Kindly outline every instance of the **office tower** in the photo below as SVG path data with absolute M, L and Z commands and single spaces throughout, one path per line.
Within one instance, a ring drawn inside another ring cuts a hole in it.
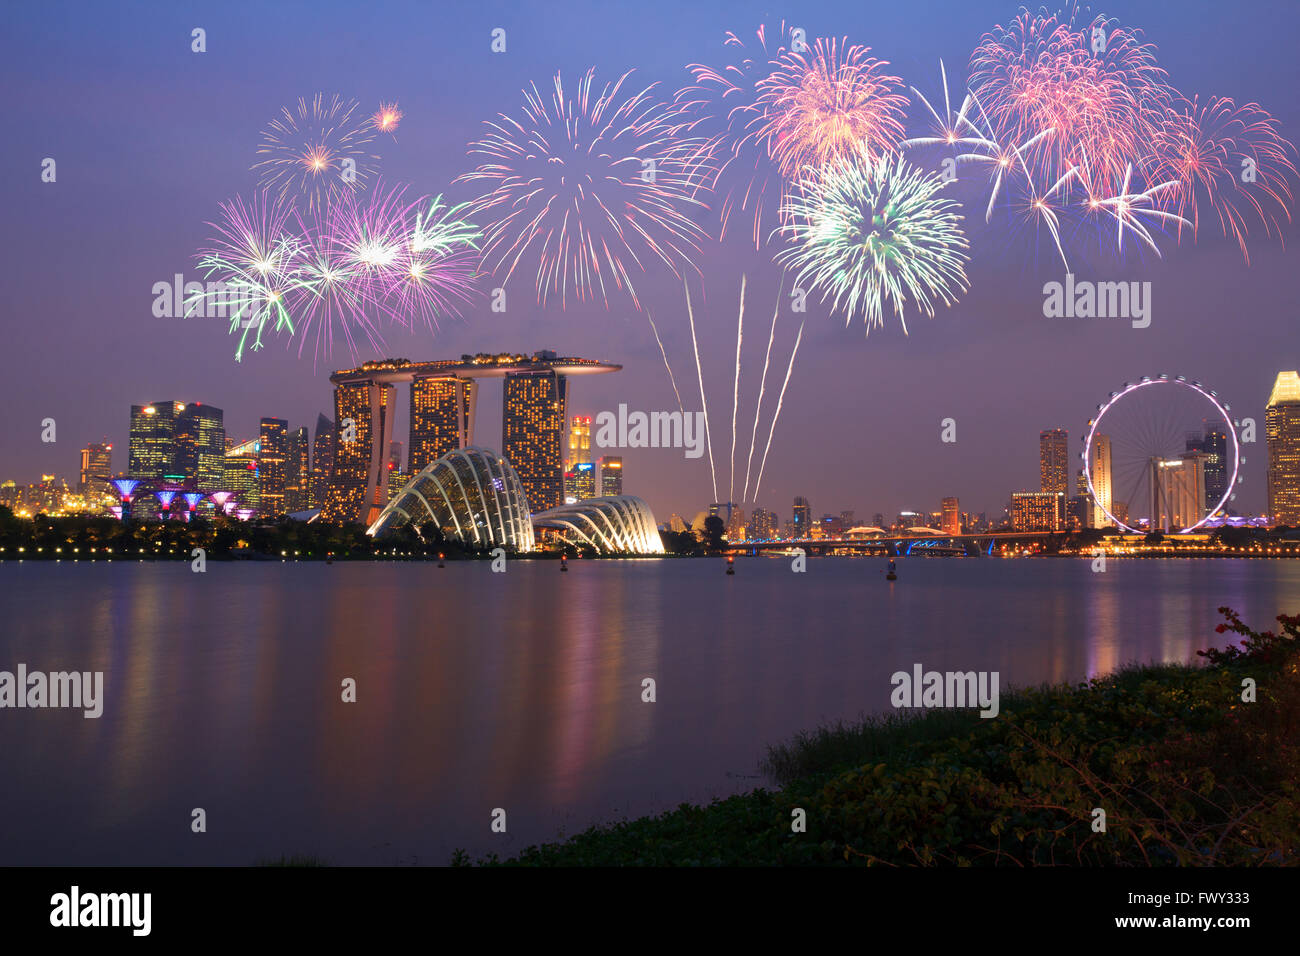
M 1091 449 L 1092 460 L 1091 469 L 1093 496 L 1089 527 L 1105 528 L 1113 524 L 1105 512 L 1114 510 L 1112 506 L 1112 492 L 1113 478 L 1111 440 L 1107 435 L 1096 434 L 1093 438 Z
M 250 509 L 256 511 L 260 510 L 260 490 L 259 465 L 256 440 L 236 446 L 223 458 L 223 469 L 222 490 L 232 495 L 236 509 Z
M 837 516 L 829 514 L 824 514 L 819 521 L 819 526 L 823 537 L 839 537 L 844 530 L 841 519 Z
M 570 470 L 576 462 L 590 461 L 591 424 L 592 420 L 590 416 L 575 416 L 570 420 L 568 442 L 568 452 L 565 466 L 566 470 Z
M 1066 505 L 1065 525 L 1068 529 L 1076 531 L 1090 527 L 1093 516 L 1093 505 L 1090 497 L 1086 493 L 1081 495 L 1077 494 L 1068 499 Z
M 811 509 L 810 504 L 806 498 L 797 495 L 793 500 L 793 507 L 791 523 L 792 537 L 797 538 L 807 538 L 811 536 Z
M 1268 450 L 1267 495 L 1267 509 L 1271 520 L 1275 525 L 1300 526 L 1300 378 L 1295 371 L 1285 371 L 1278 374 L 1266 408 L 1266 429 Z
M 735 507 L 731 510 L 726 523 L 725 534 L 728 540 L 733 541 L 737 541 L 744 540 L 746 532 L 743 508 Z
M 1201 452 L 1189 452 L 1180 459 L 1152 459 L 1149 466 L 1150 506 L 1151 522 L 1148 530 L 1157 531 L 1183 530 L 1199 522 L 1204 513 L 1204 473 Z
M 1065 495 L 1061 492 L 1023 492 L 1011 494 L 1010 515 L 1012 530 L 1016 532 L 1054 532 L 1062 530 L 1065 518 Z
M 670 530 L 679 533 L 687 532 L 689 529 L 684 520 L 679 514 L 673 513 L 670 517 L 668 524 Z
M 285 511 L 291 514 L 308 510 L 310 505 L 309 435 L 307 427 L 303 426 L 288 433 L 285 475 Z
M 411 382 L 410 398 L 411 406 L 409 472 L 415 474 L 452 451 L 472 445 L 479 383 L 473 379 L 449 377 L 414 377 Z
M 110 482 L 112 476 L 111 463 L 112 444 L 104 443 L 92 443 L 81 450 L 81 459 L 78 492 L 84 495 L 99 495 L 113 492 Z
M 288 424 L 286 420 L 265 417 L 260 420 L 259 443 L 259 468 L 261 511 L 263 515 L 275 517 L 285 514 L 289 450 L 288 445 Z
M 599 496 L 615 496 L 623 494 L 623 464 L 621 456 L 602 456 L 597 463 L 598 467 Z
M 221 490 L 224 476 L 224 464 L 226 436 L 222 409 L 194 401 L 181 407 L 176 416 L 175 427 L 175 471 L 190 489 L 205 494 Z
M 926 519 L 924 515 L 913 511 L 901 511 L 896 519 L 895 526 L 901 530 L 905 530 L 921 526 Z
M 846 531 L 856 526 L 856 515 L 855 510 L 845 510 L 840 513 L 840 521 L 842 529 Z
M 594 463 L 581 461 L 574 463 L 571 470 L 566 473 L 566 500 L 571 498 L 575 501 L 588 499 L 596 497 L 596 472 Z
M 748 535 L 751 540 L 770 540 L 776 537 L 777 529 L 777 516 L 772 512 L 756 506 L 753 511 L 748 527 Z
M 872 526 L 883 529 L 885 528 L 885 520 L 882 513 L 874 513 L 872 519 Z
M 1069 459 L 1068 454 L 1068 432 L 1064 429 L 1051 429 L 1040 432 L 1040 460 L 1041 492 L 1068 494 Z
M 333 468 L 335 435 L 335 426 L 333 421 L 319 413 L 311 453 L 311 461 L 310 508 L 320 509 L 324 503 L 327 485 Z
M 944 497 L 941 503 L 941 529 L 945 534 L 958 535 L 962 534 L 961 515 L 958 497 Z
M 400 470 L 402 466 L 402 442 L 395 440 L 388 443 L 388 448 L 387 465 L 390 472 Z
M 522 484 L 531 512 L 536 513 L 565 503 L 562 461 L 562 442 L 565 419 L 567 381 L 565 376 L 548 371 L 507 372 L 504 380 L 502 454 L 512 465 Z
M 176 459 L 176 418 L 185 407 L 183 403 L 171 401 L 131 406 L 128 477 L 140 480 L 158 480 L 177 474 Z
M 336 436 L 333 465 L 321 517 L 328 521 L 373 523 L 387 502 L 387 447 L 391 437 L 395 387 L 390 384 L 365 380 L 338 384 L 335 389 Z
M 1215 508 L 1227 492 L 1229 441 L 1221 426 L 1217 426 L 1207 421 L 1203 425 L 1204 431 L 1199 447 L 1187 450 L 1199 450 L 1204 454 L 1203 464 L 1205 475 L 1206 510 Z

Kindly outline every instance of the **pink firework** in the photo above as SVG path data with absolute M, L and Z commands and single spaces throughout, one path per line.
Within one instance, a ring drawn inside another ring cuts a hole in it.
M 1129 166 L 1145 154 L 1173 96 L 1164 71 L 1156 64 L 1153 46 L 1142 42 L 1140 32 L 1128 30 L 1100 16 L 1080 26 L 1073 21 L 1024 11 L 1006 28 L 999 27 L 984 36 L 971 57 L 971 90 L 993 121 L 1012 140 L 1025 141 L 1047 132 L 1025 159 L 1043 179 L 1055 177 L 1087 161 L 1092 188 L 1111 191 L 1119 187 Z
M 1193 239 L 1199 234 L 1203 206 L 1208 219 L 1216 215 L 1224 236 L 1236 240 L 1245 260 L 1249 264 L 1247 237 L 1251 220 L 1260 221 L 1267 235 L 1282 236 L 1281 222 L 1290 221 L 1293 196 L 1290 181 L 1297 173 L 1293 160 L 1296 148 L 1279 133 L 1277 120 L 1254 102 L 1238 107 L 1232 99 L 1215 97 L 1202 107 L 1196 98 L 1184 100 L 1168 110 L 1152 144 L 1153 177 L 1176 181 L 1175 187 L 1167 193 L 1167 207 L 1189 221 Z
M 378 110 L 371 118 L 371 122 L 376 131 L 391 134 L 395 132 L 404 114 L 395 103 L 381 103 Z
M 907 98 L 902 91 L 902 80 L 885 72 L 887 62 L 871 57 L 869 47 L 850 45 L 847 40 L 816 40 L 811 50 L 782 52 L 771 75 L 760 82 L 759 102 L 766 114 L 760 133 L 770 145 L 771 155 L 787 179 L 798 179 L 806 167 L 822 168 L 863 148 L 871 160 L 897 151 L 904 134 L 903 119 Z
M 671 110 L 654 98 L 654 85 L 629 95 L 622 90 L 630 72 L 599 89 L 591 69 L 568 91 L 558 73 L 549 98 L 530 85 L 519 116 L 500 115 L 481 139 L 470 144 L 469 155 L 483 157 L 479 165 L 456 181 L 481 183 L 487 189 L 469 204 L 472 210 L 486 217 L 484 257 L 493 272 L 504 272 L 507 281 L 521 265 L 532 269 L 540 304 L 557 295 L 563 305 L 571 295 L 581 300 L 598 297 L 608 306 L 611 293 L 622 291 L 640 308 L 632 276 L 657 258 L 677 275 L 691 263 L 704 232 L 687 214 L 705 207 L 695 196 L 704 173 L 698 162 L 700 144 L 681 137 Z
M 757 43 L 748 47 L 736 34 L 728 32 L 724 44 L 731 58 L 718 67 L 701 64 L 688 65 L 694 81 L 676 94 L 673 107 L 682 120 L 681 131 L 703 138 L 698 154 L 699 166 L 707 172 L 701 185 L 719 197 L 720 236 L 725 236 L 733 217 L 739 212 L 749 215 L 755 248 L 777 223 L 777 216 L 785 200 L 786 182 L 772 159 L 759 86 L 776 69 L 772 58 L 786 52 L 781 43 L 787 32 L 784 24 L 771 34 L 761 25 L 756 32 Z

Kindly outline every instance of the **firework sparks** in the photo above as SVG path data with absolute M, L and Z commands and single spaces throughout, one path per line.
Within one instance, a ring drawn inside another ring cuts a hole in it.
M 779 41 L 786 33 L 784 23 L 772 36 L 773 48 L 769 48 L 769 33 L 764 25 L 756 30 L 757 48 L 751 51 L 735 33 L 727 33 L 725 44 L 732 58 L 720 68 L 695 63 L 687 66 L 695 81 L 675 94 L 673 111 L 682 120 L 681 131 L 703 139 L 693 160 L 704 171 L 701 186 L 719 197 L 720 236 L 725 236 L 734 215 L 748 213 L 752 222 L 752 239 L 756 249 L 773 224 L 773 218 L 785 202 L 785 181 L 771 157 L 769 137 L 764 129 L 766 112 L 759 100 L 759 84 L 771 76 L 774 66 L 772 58 L 785 52 Z
M 398 107 L 397 102 L 392 103 L 381 103 L 378 110 L 371 118 L 371 124 L 377 132 L 393 134 L 399 125 L 404 114 Z
M 779 289 L 774 307 L 769 340 L 766 351 L 762 375 L 760 379 L 760 387 L 756 404 L 754 421 L 751 433 L 751 445 L 747 461 L 745 484 L 742 494 L 742 501 L 748 501 L 748 490 L 750 482 L 750 471 L 756 443 L 756 437 L 764 396 L 766 379 L 770 363 L 770 358 L 775 336 L 775 331 L 784 285 L 783 282 Z
M 255 350 L 262 348 L 262 331 L 269 321 L 277 332 L 286 329 L 292 334 L 295 327 L 287 304 L 295 294 L 308 287 L 297 265 L 302 241 L 286 228 L 291 207 L 263 193 L 247 204 L 240 198 L 221 204 L 221 220 L 209 224 L 217 233 L 211 244 L 198 255 L 198 267 L 208 280 L 217 277 L 217 281 L 187 297 L 186 315 L 214 307 L 218 314 L 230 318 L 230 333 L 241 330 L 235 358 L 241 362 L 250 332 L 254 333 L 251 347 Z
M 756 496 L 761 488 L 761 479 L 770 450 L 775 429 L 783 404 L 784 397 L 791 375 L 794 363 L 801 340 L 804 326 L 801 322 L 792 351 L 783 383 L 770 426 L 766 446 L 762 457 L 759 472 L 755 484 Z
M 944 113 L 942 117 L 925 96 L 915 87 L 909 88 L 925 107 L 934 122 L 928 135 L 910 138 L 900 143 L 903 149 L 931 146 L 984 146 L 989 142 L 967 114 L 974 102 L 973 94 L 967 92 L 957 113 L 952 111 L 946 68 L 941 58 L 940 62 L 941 82 L 944 98 Z
M 319 93 L 310 101 L 300 99 L 295 110 L 287 108 L 264 130 L 257 154 L 266 157 L 254 164 L 253 169 L 260 171 L 261 189 L 275 191 L 283 199 L 292 191 L 307 196 L 309 212 L 341 193 L 350 192 L 375 171 L 373 162 L 378 158 L 365 152 L 374 137 L 369 124 L 359 117 L 357 103 L 335 96 L 327 101 Z
M 870 48 L 839 41 L 818 39 L 809 53 L 784 52 L 777 60 L 777 69 L 760 83 L 759 101 L 767 114 L 761 130 L 782 173 L 793 180 L 807 167 L 822 167 L 864 149 L 871 159 L 895 152 L 903 136 L 902 116 L 907 97 L 900 92 L 902 80 L 883 71 L 888 63 L 870 56 Z
M 1247 264 L 1250 260 L 1246 244 L 1251 214 L 1261 222 L 1267 235 L 1282 235 L 1280 218 L 1289 221 L 1293 196 L 1288 178 L 1296 176 L 1295 147 L 1280 135 L 1276 119 L 1254 103 L 1238 107 L 1231 99 L 1215 97 L 1202 107 L 1196 97 L 1168 111 L 1154 142 L 1154 176 L 1172 178 L 1178 185 L 1166 193 L 1169 209 L 1187 220 L 1194 238 L 1199 232 L 1202 206 L 1218 217 L 1224 236 L 1235 239 Z
M 717 486 L 716 471 L 711 446 L 711 437 L 701 364 L 693 314 L 689 292 L 689 285 L 684 282 L 687 309 L 697 370 L 702 406 L 704 414 L 706 441 L 709 456 L 713 487 L 713 500 L 717 501 Z
M 956 203 L 939 197 L 944 184 L 940 177 L 920 171 L 901 158 L 873 157 L 864 150 L 839 160 L 820 174 L 808 174 L 790 201 L 790 224 L 782 230 L 795 243 L 777 254 L 777 262 L 796 271 L 796 282 L 821 291 L 823 301 L 831 297 L 835 311 L 842 308 L 848 324 L 859 311 L 865 318 L 867 329 L 883 325 L 885 305 L 889 303 L 907 331 L 904 308 L 910 302 L 931 317 L 938 301 L 950 304 L 968 287 L 964 270 L 968 244 L 960 229 Z
M 594 89 L 594 70 L 587 71 L 570 95 L 557 74 L 549 102 L 534 86 L 525 91 L 525 104 L 519 119 L 502 114 L 484 137 L 470 145 L 470 153 L 486 160 L 457 181 L 486 183 L 489 190 L 471 203 L 472 209 L 491 218 L 485 229 L 484 254 L 494 272 L 504 269 L 507 281 L 527 256 L 535 258 L 538 301 L 544 304 L 550 296 L 602 299 L 608 308 L 610 294 L 621 289 L 640 307 L 632 276 L 656 258 L 680 276 L 683 266 L 690 266 L 704 232 L 686 213 L 704 207 L 694 196 L 704 173 L 697 164 L 699 144 L 676 137 L 671 112 L 653 98 L 654 85 L 628 96 L 622 91 L 629 72 L 601 89 Z

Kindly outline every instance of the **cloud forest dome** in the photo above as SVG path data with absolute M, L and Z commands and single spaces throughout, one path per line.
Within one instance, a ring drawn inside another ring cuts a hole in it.
M 381 513 L 367 533 L 376 537 L 409 524 L 418 528 L 430 521 L 440 528 L 446 537 L 479 547 L 501 546 L 520 552 L 532 551 L 534 538 L 527 500 L 521 483 L 509 462 L 491 449 L 471 446 L 453 451 L 433 462 L 411 479 Z
M 610 496 L 581 500 L 533 515 L 533 522 L 536 527 L 560 530 L 564 538 L 575 545 L 593 547 L 602 552 L 637 554 L 663 554 L 664 550 L 653 513 L 643 500 L 634 496 Z

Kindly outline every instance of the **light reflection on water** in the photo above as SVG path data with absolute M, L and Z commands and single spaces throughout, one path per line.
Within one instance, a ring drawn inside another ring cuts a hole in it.
M 0 564 L 0 669 L 105 671 L 104 717 L 87 721 L 77 711 L 0 710 L 2 864 L 246 864 L 288 853 L 314 853 L 333 863 L 445 863 L 455 847 L 505 854 L 600 822 L 657 811 L 752 787 L 764 746 L 822 722 L 888 708 L 891 673 L 920 662 L 928 670 L 999 670 L 1002 685 L 1079 680 L 1135 660 L 1194 660 L 1196 648 L 1227 641 L 1214 633 L 1218 605 L 1231 605 L 1257 626 L 1300 608 L 1300 562 L 1108 559 L 1106 573 L 1093 574 L 1088 560 L 902 559 L 898 583 L 885 583 L 877 559 L 810 559 L 806 574 L 791 574 L 788 559 L 741 559 L 732 578 L 718 561 L 574 561 L 562 576 L 554 562 L 511 562 L 507 574 L 492 574 L 486 564 L 210 564 L 204 576 L 177 564 Z M 492 835 L 488 824 L 494 807 L 507 810 L 508 833 Z M 194 807 L 207 811 L 208 833 L 189 832 Z M 341 702 L 341 681 L 357 680 L 357 703 Z M 656 680 L 657 702 L 641 702 L 643 678 Z

